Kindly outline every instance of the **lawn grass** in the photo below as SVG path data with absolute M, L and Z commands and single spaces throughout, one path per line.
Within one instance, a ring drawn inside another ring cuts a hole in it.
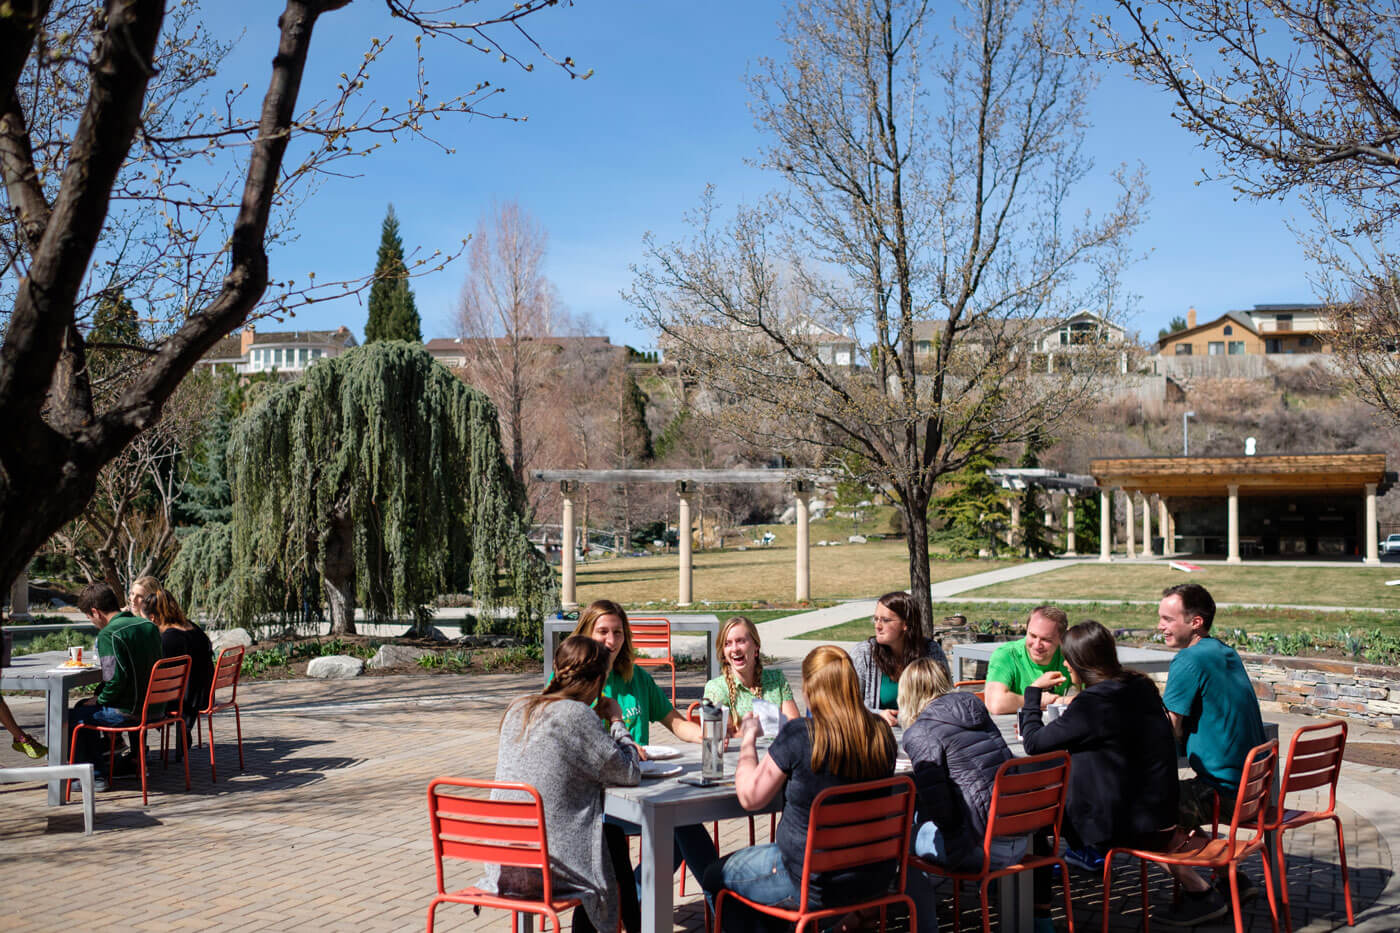
M 779 606 L 794 605 L 795 548 L 778 544 L 765 548 L 710 550 L 693 554 L 692 596 L 698 610 L 707 602 L 742 603 L 768 602 Z M 898 539 L 810 549 L 812 603 L 817 604 L 852 598 L 868 598 L 910 585 L 906 542 Z M 598 598 L 612 599 L 632 608 L 650 603 L 672 606 L 677 597 L 677 555 L 662 555 L 650 557 L 603 560 L 577 566 L 577 600 L 584 605 Z M 938 561 L 931 565 L 931 578 L 934 582 L 1009 566 L 1009 561 Z M 821 540 L 829 534 L 813 525 L 812 541 Z
M 1353 632 L 1381 630 L 1385 634 L 1400 635 L 1400 618 L 1393 613 L 1352 611 L 1324 612 L 1270 608 L 1224 608 L 1217 613 L 1215 625 L 1221 631 L 1240 629 L 1257 634 L 1282 634 L 1308 631 L 1330 636 L 1342 629 Z M 1065 605 L 1072 624 L 1093 618 L 1112 630 L 1133 629 L 1146 633 L 1156 628 L 1156 606 L 1116 602 Z M 1015 627 L 1023 625 L 1030 607 L 1027 603 L 960 602 L 955 599 L 934 603 L 935 615 L 940 617 L 961 612 L 972 623 L 983 627 L 995 622 Z M 797 636 L 803 640 L 854 641 L 868 637 L 872 631 L 868 613 L 850 621 Z
M 962 595 L 989 598 L 1086 599 L 1114 602 L 1124 600 L 1156 600 L 1164 587 L 1185 582 L 1197 582 L 1207 587 L 1217 602 L 1281 605 L 1318 605 L 1400 609 L 1400 587 L 1386 587 L 1385 581 L 1400 576 L 1400 567 L 1295 567 L 1260 565 L 1233 566 L 1207 562 L 1201 572 L 1189 574 L 1173 570 L 1164 562 L 1149 564 L 1078 564 L 1015 581 L 983 587 Z

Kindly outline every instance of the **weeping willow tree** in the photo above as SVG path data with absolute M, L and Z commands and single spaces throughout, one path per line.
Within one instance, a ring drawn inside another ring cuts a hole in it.
M 302 379 L 273 391 L 235 424 L 227 450 L 233 503 L 226 599 L 236 619 L 277 612 L 299 604 L 305 580 L 321 579 L 334 633 L 354 633 L 354 608 L 364 606 L 375 619 L 412 614 L 420 626 L 431 616 L 426 604 L 435 594 L 469 587 L 479 610 L 478 628 L 490 623 L 490 610 L 504 604 L 515 608 L 516 627 L 523 635 L 558 599 L 553 573 L 525 537 L 523 492 L 502 455 L 494 407 L 486 395 L 462 383 L 418 346 L 391 340 L 371 344 L 311 367 Z M 205 548 L 210 560 L 222 559 L 220 547 Z

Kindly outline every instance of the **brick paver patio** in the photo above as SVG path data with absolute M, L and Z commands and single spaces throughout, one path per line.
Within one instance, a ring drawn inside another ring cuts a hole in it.
M 538 687 L 539 675 L 405 676 L 332 682 L 290 681 L 245 684 L 242 690 L 247 771 L 239 774 L 230 721 L 219 723 L 219 783 L 210 784 L 206 750 L 197 747 L 191 765 L 193 789 L 185 794 L 179 768 L 153 771 L 150 805 L 143 807 L 136 778 L 121 779 L 98 799 L 96 835 L 85 837 L 78 805 L 50 809 L 35 785 L 0 785 L 0 902 L 0 930 L 268 931 L 299 930 L 397 931 L 421 929 L 434 882 L 423 794 L 434 775 L 493 776 L 498 719 L 509 699 Z M 1346 829 L 1359 931 L 1400 930 L 1400 887 L 1394 879 L 1390 839 L 1400 838 L 1400 783 L 1397 772 L 1345 766 Z M 1286 840 L 1296 929 L 1313 931 L 1345 928 L 1333 839 L 1323 829 L 1299 831 Z M 440 931 L 502 930 L 505 917 L 449 905 L 438 912 Z M 1073 874 L 1072 881 L 1080 930 L 1097 929 L 1101 889 L 1089 875 Z M 1115 888 L 1116 930 L 1140 928 L 1134 866 Z M 696 885 L 691 882 L 677 912 L 676 929 L 697 933 L 704 927 Z M 12 696 L 11 705 L 24 726 L 38 730 L 43 716 L 39 700 Z M 747 842 L 746 823 L 736 820 L 724 826 L 723 852 Z M 1251 930 L 1269 929 L 1263 898 L 1247 911 Z M 965 891 L 963 927 L 977 929 L 975 891 Z M 698 696 L 700 677 L 682 674 L 682 694 Z M 1160 906 L 1170 895 L 1169 886 L 1154 873 L 1154 897 Z M 23 764 L 5 742 L 0 766 Z M 939 919 L 951 930 L 951 901 L 945 897 Z M 1283 718 L 1285 736 L 1302 719 Z M 457 883 L 473 881 L 476 872 L 461 872 Z

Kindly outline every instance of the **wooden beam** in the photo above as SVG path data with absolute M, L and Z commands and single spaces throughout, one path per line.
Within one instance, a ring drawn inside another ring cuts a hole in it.
M 549 482 L 566 480 L 590 483 L 624 484 L 629 483 L 659 483 L 668 484 L 680 481 L 687 481 L 704 484 L 784 484 L 794 481 L 834 482 L 834 477 L 796 470 L 693 469 L 622 469 L 618 470 L 535 470 L 530 473 L 532 479 Z

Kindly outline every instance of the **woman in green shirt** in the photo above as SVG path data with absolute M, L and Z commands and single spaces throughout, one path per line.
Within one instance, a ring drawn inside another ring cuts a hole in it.
M 792 690 L 783 673 L 778 669 L 764 670 L 760 656 L 761 642 L 755 624 L 745 616 L 734 616 L 726 621 L 718 636 L 722 662 L 722 675 L 709 681 L 703 695 L 716 705 L 727 707 L 730 713 L 729 735 L 738 735 L 738 723 L 751 711 L 756 697 L 778 706 L 784 718 L 795 719 L 801 715 L 794 700 Z
M 623 607 L 610 600 L 596 600 L 584 610 L 572 634 L 591 638 L 604 645 L 610 653 L 610 671 L 602 695 L 613 698 L 621 708 L 624 723 L 636 742 L 643 747 L 649 742 L 649 727 L 652 722 L 659 722 L 681 740 L 698 744 L 701 738 L 701 727 L 678 713 L 647 671 L 636 665 L 630 625 Z

